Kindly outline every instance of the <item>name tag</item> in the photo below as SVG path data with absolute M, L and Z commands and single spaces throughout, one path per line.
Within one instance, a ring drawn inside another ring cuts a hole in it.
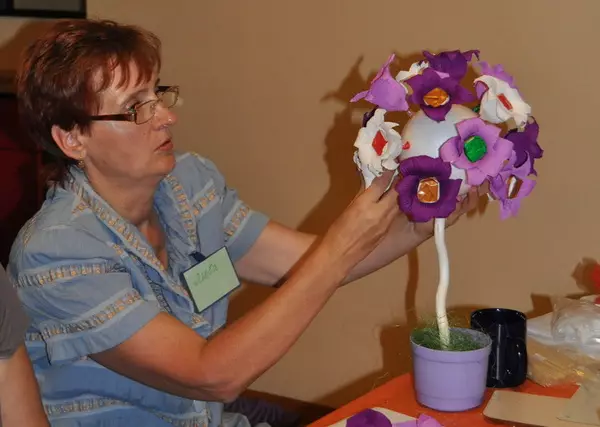
M 184 280 L 188 288 L 197 311 L 201 312 L 215 303 L 242 285 L 235 271 L 233 264 L 226 248 L 227 247 L 223 247 L 183 273 Z

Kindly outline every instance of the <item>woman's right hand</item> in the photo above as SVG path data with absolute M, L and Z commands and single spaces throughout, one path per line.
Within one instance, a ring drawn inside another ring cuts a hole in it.
M 372 251 L 384 237 L 392 222 L 400 213 L 397 201 L 398 194 L 395 189 L 395 179 L 390 189 L 386 192 L 394 173 L 389 171 L 374 179 L 371 185 L 360 193 L 345 210 L 342 214 L 331 226 L 324 237 L 322 243 L 327 252 L 332 253 L 334 258 L 340 262 L 343 268 L 349 271 Z

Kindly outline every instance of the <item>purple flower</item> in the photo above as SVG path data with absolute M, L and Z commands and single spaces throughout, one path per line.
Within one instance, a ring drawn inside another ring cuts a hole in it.
M 445 162 L 441 159 L 423 155 L 409 158 L 402 161 L 398 170 L 403 178 L 396 184 L 396 189 L 399 194 L 398 203 L 401 210 L 408 215 L 416 222 L 426 222 L 434 218 L 446 218 L 455 210 L 461 183 L 461 179 L 450 179 L 452 168 L 450 164 Z
M 481 61 L 483 62 L 479 62 L 481 76 L 490 76 L 496 78 L 505 82 L 509 84 L 509 86 L 516 89 L 513 76 L 512 76 L 505 71 L 502 65 L 498 64 L 492 67 L 487 62 Z M 481 98 L 488 88 L 484 82 L 480 81 L 475 81 L 475 90 L 478 98 Z
M 394 424 L 393 427 L 443 427 L 439 422 L 432 417 L 425 414 L 421 414 L 418 419 Z
M 490 191 L 495 198 L 500 201 L 501 211 L 501 219 L 505 219 L 518 213 L 522 200 L 532 192 L 537 182 L 528 178 L 532 168 L 530 159 L 526 157 L 526 161 L 520 166 L 516 166 L 517 155 L 513 152 L 509 160 L 504 166 L 498 175 L 490 180 Z
M 376 411 L 372 409 L 366 409 L 352 416 L 347 420 L 346 425 L 348 427 L 390 427 L 392 426 L 391 422 L 385 415 L 380 412 Z
M 471 50 L 464 53 L 458 50 L 450 51 L 442 52 L 436 55 L 424 50 L 423 54 L 427 60 L 431 68 L 436 71 L 449 76 L 455 80 L 460 81 L 466 74 L 468 67 L 468 63 L 474 54 L 479 60 L 479 50 Z
M 362 127 L 366 127 L 366 126 L 368 122 L 374 115 L 377 109 L 378 108 L 373 108 L 373 109 L 363 115 L 362 126 Z
M 465 170 L 468 185 L 478 186 L 483 183 L 487 177 L 495 177 L 501 170 L 505 161 L 509 159 L 513 149 L 513 143 L 500 137 L 500 128 L 496 126 L 487 124 L 478 117 L 461 121 L 456 126 L 458 135 L 447 140 L 440 148 L 440 156 L 443 160 L 451 163 L 455 166 Z
M 534 163 L 535 159 L 542 158 L 544 151 L 539 145 L 537 141 L 539 133 L 539 125 L 535 122 L 528 123 L 523 131 L 516 129 L 509 131 L 504 138 L 512 142 L 514 146 L 513 149 L 516 154 L 516 159 L 515 166 L 518 167 L 522 166 L 530 158 L 531 169 L 530 173 L 537 175 L 537 173 L 534 168 Z
M 465 88 L 461 86 L 459 82 L 449 77 L 443 78 L 434 69 L 428 68 L 421 74 L 410 78 L 406 81 L 413 88 L 412 102 L 420 106 L 424 113 L 433 120 L 439 122 L 443 121 L 450 110 L 453 104 L 459 104 L 471 102 L 476 99 L 474 95 Z
M 395 57 L 395 54 L 392 54 L 373 80 L 369 89 L 359 93 L 352 98 L 349 102 L 355 102 L 363 98 L 367 101 L 378 106 L 388 111 L 406 111 L 409 107 L 406 99 L 407 95 L 407 89 L 403 84 L 395 80 L 390 73 L 389 66 Z

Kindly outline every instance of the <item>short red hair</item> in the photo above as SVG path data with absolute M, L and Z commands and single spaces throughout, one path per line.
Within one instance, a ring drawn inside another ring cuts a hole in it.
M 58 22 L 31 44 L 25 52 L 24 60 L 17 72 L 17 94 L 22 121 L 33 140 L 56 157 L 59 167 L 58 176 L 51 177 L 62 182 L 73 159 L 67 159 L 52 138 L 51 129 L 55 124 L 67 132 L 77 126 L 82 132 L 88 132 L 91 122 L 89 116 L 97 113 L 100 107 L 98 93 L 109 87 L 113 82 L 115 68 L 119 67 L 123 72 L 118 86 L 128 85 L 130 78 L 130 65 L 134 63 L 139 72 L 137 83 L 148 82 L 161 66 L 161 43 L 156 35 L 137 26 L 120 24 L 107 20 L 67 20 Z

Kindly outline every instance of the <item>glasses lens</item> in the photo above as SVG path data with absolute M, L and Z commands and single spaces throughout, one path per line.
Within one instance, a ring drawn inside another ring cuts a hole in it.
M 164 107 L 169 108 L 173 107 L 176 103 L 178 99 L 178 93 L 177 89 L 173 88 L 171 88 L 166 91 L 160 94 L 160 99 Z
M 142 124 L 150 120 L 154 116 L 155 106 L 155 102 L 146 102 L 146 103 L 139 105 L 135 112 L 137 112 L 136 117 L 136 124 Z
M 158 94 L 158 99 L 154 101 L 147 102 L 138 106 L 136 110 L 136 123 L 141 124 L 145 123 L 150 120 L 151 120 L 155 113 L 157 103 L 160 102 L 165 108 L 169 108 L 173 107 L 176 103 L 178 99 L 178 88 L 174 87 L 168 89 L 165 91 Z

